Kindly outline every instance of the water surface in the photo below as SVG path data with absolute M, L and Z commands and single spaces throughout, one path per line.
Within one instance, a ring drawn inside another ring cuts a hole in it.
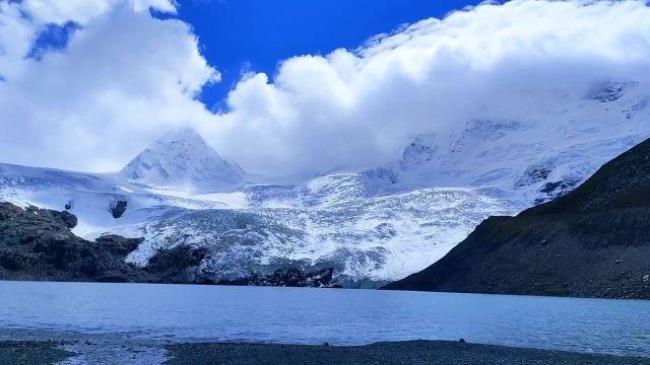
M 94 335 L 156 341 L 233 341 L 308 344 L 358 345 L 384 341 L 423 339 L 432 340 L 456 340 L 462 337 L 471 342 L 513 346 L 617 354 L 650 356 L 650 301 L 637 301 L 460 294 L 359 290 L 130 284 L 16 282 L 0 282 L 0 337 L 15 338 L 28 334 L 32 337 L 56 338 L 68 335 Z

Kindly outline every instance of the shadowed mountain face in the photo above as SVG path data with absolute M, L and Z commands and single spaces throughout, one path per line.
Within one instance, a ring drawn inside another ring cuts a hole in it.
M 548 203 L 527 210 L 515 217 L 491 217 L 482 222 L 470 236 L 449 252 L 444 258 L 422 271 L 385 286 L 384 289 L 565 296 L 650 299 L 650 140 L 646 140 L 603 166 L 581 186 L 565 196 Z

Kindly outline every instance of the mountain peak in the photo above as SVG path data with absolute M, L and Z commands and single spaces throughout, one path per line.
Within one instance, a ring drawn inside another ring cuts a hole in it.
M 200 144 L 206 144 L 206 143 L 202 136 L 194 129 L 190 127 L 186 126 L 176 127 L 171 129 L 155 141 L 154 144 L 158 143 L 158 144 L 162 143 L 165 144 L 169 143 L 186 142 Z
M 213 148 L 208 145 L 198 132 L 189 127 L 180 127 L 171 130 L 155 141 L 125 166 L 119 174 L 130 180 L 152 186 L 179 188 L 202 192 L 228 190 L 235 188 L 243 181 L 244 172 L 239 166 L 223 159 Z

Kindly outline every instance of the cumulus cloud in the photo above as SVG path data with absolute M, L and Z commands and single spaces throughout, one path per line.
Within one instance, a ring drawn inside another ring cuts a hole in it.
M 515 0 L 502 5 L 486 4 L 454 13 L 443 19 L 426 19 L 391 34 L 378 36 L 356 50 L 339 49 L 325 56 L 305 55 L 285 60 L 272 80 L 263 73 L 247 75 L 230 94 L 227 101 L 231 111 L 218 116 L 219 122 L 207 131 L 217 146 L 249 170 L 270 174 L 309 174 L 340 169 L 360 169 L 395 158 L 401 147 L 419 133 L 449 133 L 473 118 L 523 118 L 533 109 L 552 109 L 569 95 L 582 95 L 593 82 L 611 79 L 640 79 L 650 71 L 650 9 L 642 1 L 566 1 L 537 1 Z
M 356 50 L 339 49 L 327 55 L 301 55 L 282 61 L 276 75 L 247 72 L 227 97 L 227 111 L 215 115 L 195 98 L 205 84 L 219 80 L 219 73 L 201 56 L 196 38 L 189 25 L 172 18 L 153 18 L 148 8 L 173 14 L 176 5 L 171 0 L 128 0 L 72 1 L 26 0 L 19 3 L 0 2 L 0 154 L 2 161 L 96 171 L 118 169 L 143 147 L 173 125 L 194 124 L 218 151 L 255 174 L 305 176 L 325 171 L 362 169 L 396 158 L 402 146 L 419 133 L 451 133 L 475 118 L 525 119 L 531 111 L 559 108 L 567 97 L 583 95 L 596 80 L 639 80 L 645 86 L 650 69 L 650 9 L 645 1 L 552 1 L 516 0 L 500 5 L 488 3 L 451 14 L 443 19 L 426 19 L 387 35 L 378 35 Z M 64 25 L 71 22 L 80 25 L 64 48 L 45 52 L 38 60 L 26 57 L 46 25 Z
M 205 84 L 218 80 L 219 75 L 200 54 L 196 37 L 187 24 L 175 19 L 162 20 L 152 17 L 149 8 L 167 12 L 175 11 L 173 3 L 159 0 L 53 1 L 28 0 L 18 3 L 0 3 L 0 50 L 0 105 L 1 114 L 0 155 L 5 162 L 95 171 L 115 171 L 166 129 L 212 117 L 195 98 Z M 27 57 L 37 38 L 49 25 L 71 23 L 79 25 L 64 48 L 48 51 L 35 59 Z

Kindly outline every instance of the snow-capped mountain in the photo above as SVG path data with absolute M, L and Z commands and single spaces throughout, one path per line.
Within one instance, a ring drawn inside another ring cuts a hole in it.
M 650 90 L 637 82 L 602 82 L 586 92 L 560 96 L 561 101 L 542 107 L 533 101 L 516 116 L 491 110 L 444 133 L 417 135 L 392 162 L 362 171 L 333 173 L 290 185 L 271 185 L 244 183 L 244 172 L 235 165 L 224 161 L 192 130 L 174 131 L 156 142 L 118 174 L 98 175 L 6 165 L 0 165 L 0 199 L 59 210 L 67 208 L 80 219 L 75 232 L 88 238 L 106 233 L 145 237 L 144 241 L 126 260 L 144 266 L 157 250 L 182 245 L 206 247 L 207 253 L 196 274 L 212 281 L 230 280 L 256 273 L 265 274 L 279 268 L 298 267 L 307 270 L 333 267 L 335 280 L 347 286 L 376 286 L 423 269 L 443 256 L 489 215 L 514 214 L 525 208 L 568 192 L 587 178 L 602 164 L 650 136 Z M 118 201 L 126 202 L 126 210 L 117 219 L 111 214 Z
M 200 192 L 209 192 L 231 190 L 240 186 L 244 179 L 244 171 L 237 165 L 222 159 L 216 151 L 208 145 L 196 131 L 187 127 L 172 130 L 153 143 L 125 166 L 120 175 L 131 181 L 151 186 L 174 188 L 184 190 Z
M 432 186 L 466 186 L 498 189 L 507 194 L 509 200 L 518 206 L 525 207 L 548 200 L 567 192 L 590 176 L 598 167 L 646 138 L 650 132 L 650 91 L 636 82 L 605 82 L 595 85 L 586 94 L 568 95 L 542 109 L 535 103 L 518 115 L 501 118 L 496 112 L 486 111 L 486 116 L 470 120 L 445 134 L 418 135 L 404 150 L 400 158 L 393 162 L 363 173 L 371 186 L 379 185 L 392 191 Z

